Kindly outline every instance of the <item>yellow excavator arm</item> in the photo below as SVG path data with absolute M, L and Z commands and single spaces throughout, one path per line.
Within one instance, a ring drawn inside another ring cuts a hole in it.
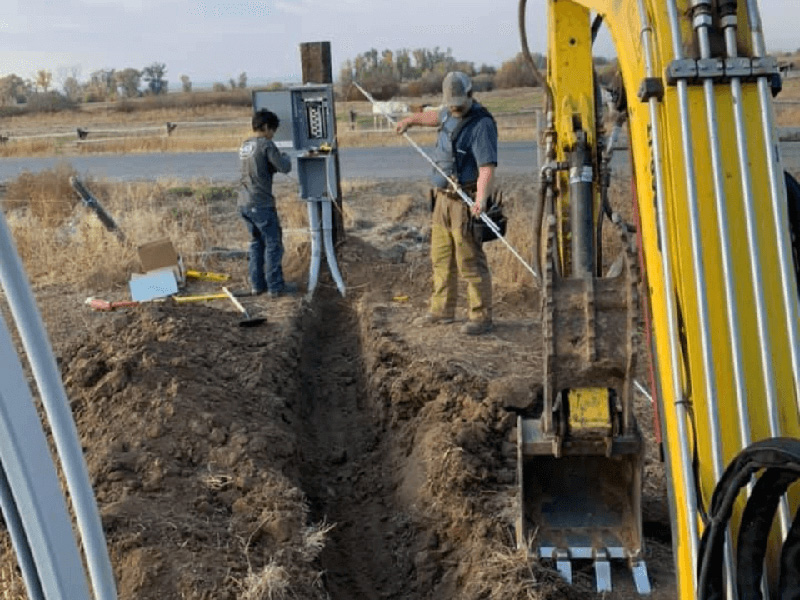
M 539 143 L 543 149 L 538 246 L 542 272 L 557 282 L 544 292 L 544 325 L 557 340 L 559 324 L 552 326 L 553 305 L 568 302 L 559 289 L 580 280 L 584 296 L 591 299 L 592 318 L 586 318 L 585 336 L 600 335 L 594 324 L 602 322 L 601 300 L 606 278 L 601 272 L 599 224 L 604 219 L 604 155 L 609 134 L 599 123 L 599 90 L 592 68 L 592 41 L 600 21 L 608 28 L 616 48 L 626 108 L 635 183 L 635 212 L 641 275 L 632 266 L 625 285 L 636 284 L 643 293 L 643 319 L 653 362 L 654 394 L 660 415 L 674 533 L 673 542 L 680 598 L 713 598 L 737 586 L 743 597 L 761 585 L 759 562 L 767 565 L 766 583 L 775 594 L 800 583 L 799 489 L 790 487 L 800 473 L 800 317 L 786 190 L 771 100 L 779 80 L 776 61 L 766 54 L 757 0 L 548 0 L 548 43 L 546 128 Z M 566 382 L 561 376 L 548 404 L 548 380 L 545 384 L 545 410 L 578 413 L 582 396 L 595 406 L 586 381 Z M 561 448 L 580 425 L 567 415 L 561 431 L 550 429 Z M 626 414 L 631 379 L 625 376 L 614 389 Z M 761 551 L 766 532 L 755 533 L 740 526 L 744 519 L 761 518 L 761 529 L 772 532 Z M 535 435 L 547 431 L 549 415 L 544 415 Z M 521 457 L 532 446 L 521 436 Z M 610 462 L 625 454 L 607 451 Z M 608 448 L 621 439 L 613 433 Z M 620 484 L 636 485 L 635 477 Z M 555 396 L 568 387 L 569 396 Z

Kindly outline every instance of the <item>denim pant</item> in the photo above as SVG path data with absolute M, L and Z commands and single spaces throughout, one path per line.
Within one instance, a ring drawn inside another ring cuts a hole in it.
M 282 259 L 284 251 L 282 240 L 282 231 L 277 212 L 274 206 L 251 205 L 240 208 L 240 213 L 245 222 L 251 235 L 251 241 L 249 249 L 249 274 L 251 285 L 254 291 L 260 292 L 267 291 L 274 293 L 280 292 L 284 286 L 284 281 L 282 269 Z

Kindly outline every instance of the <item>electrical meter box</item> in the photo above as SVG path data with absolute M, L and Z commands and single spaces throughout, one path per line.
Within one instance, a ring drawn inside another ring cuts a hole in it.
M 273 91 L 253 91 L 253 112 L 263 109 L 267 109 L 277 114 L 281 124 L 273 140 L 279 148 L 290 148 L 300 151 L 317 149 L 324 144 L 332 146 L 334 141 L 335 120 L 332 85 L 312 85 Z

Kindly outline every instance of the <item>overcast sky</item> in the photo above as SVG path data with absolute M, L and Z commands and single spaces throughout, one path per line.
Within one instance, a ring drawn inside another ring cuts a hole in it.
M 177 90 L 181 75 L 188 75 L 193 82 L 227 81 L 245 71 L 251 80 L 300 80 L 299 43 L 330 40 L 336 79 L 342 62 L 374 47 L 378 49 L 451 48 L 456 59 L 497 66 L 520 51 L 517 30 L 517 0 L 89 0 L 1 0 L 6 9 L 0 12 L 0 76 L 12 73 L 31 79 L 38 69 L 51 70 L 57 82 L 67 68 L 80 67 L 80 80 L 99 68 L 142 68 L 154 62 L 167 63 L 167 78 Z M 800 47 L 800 0 L 760 0 L 764 26 L 770 50 L 794 50 Z M 528 39 L 533 51 L 544 51 L 544 0 L 528 0 Z M 608 38 L 599 41 L 598 54 L 611 55 L 611 46 Z

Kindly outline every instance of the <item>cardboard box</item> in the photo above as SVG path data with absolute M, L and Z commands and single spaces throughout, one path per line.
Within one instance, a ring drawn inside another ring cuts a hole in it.
M 173 271 L 175 278 L 179 285 L 185 284 L 185 272 L 182 259 L 180 258 L 168 237 L 142 245 L 138 247 L 138 252 L 143 272 L 147 273 L 153 271 L 165 268 L 169 268 Z
M 161 269 L 156 269 L 143 274 L 139 274 L 133 273 L 129 284 L 132 300 L 139 302 L 144 302 L 173 295 L 178 292 L 178 283 L 172 267 L 165 267 Z

